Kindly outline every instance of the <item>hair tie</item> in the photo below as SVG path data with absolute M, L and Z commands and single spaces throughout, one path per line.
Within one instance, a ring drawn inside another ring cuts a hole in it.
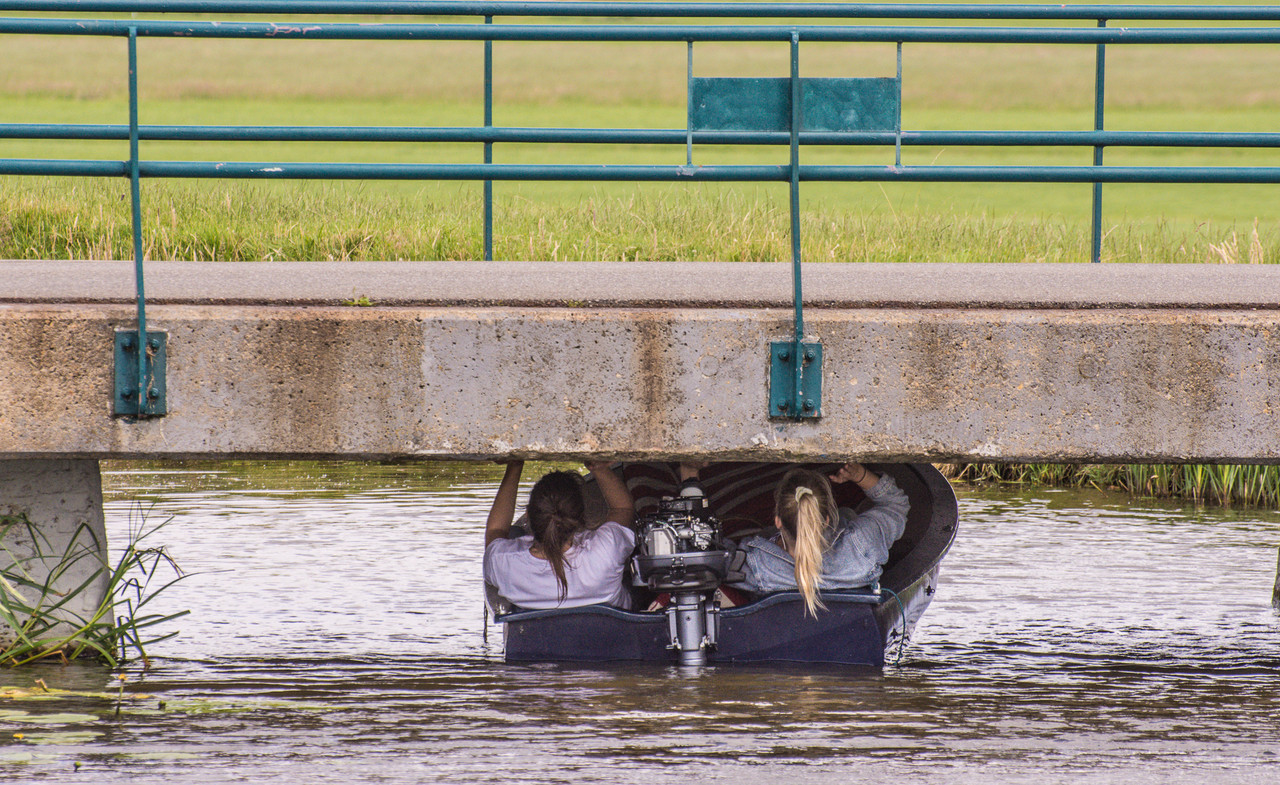
M 806 486 L 798 486 L 795 490 L 795 500 L 798 505 L 805 495 L 814 495 L 813 490 Z

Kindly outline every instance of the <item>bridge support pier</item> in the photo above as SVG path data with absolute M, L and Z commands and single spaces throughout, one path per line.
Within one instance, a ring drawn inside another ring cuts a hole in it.
M 8 587 L 0 587 L 7 607 L 14 608 L 23 604 L 30 608 L 44 609 L 63 601 L 69 593 L 76 592 L 49 616 L 59 622 L 38 636 L 47 639 L 64 636 L 92 617 L 108 599 L 108 557 L 99 466 L 96 460 L 73 459 L 0 460 L 0 561 L 0 568 L 6 580 L 23 596 L 25 604 L 14 601 Z M 0 645 L 7 647 L 16 639 L 15 631 L 0 621 Z M 39 624 L 28 632 L 39 633 Z M 20 622 L 25 622 L 24 614 L 18 614 Z

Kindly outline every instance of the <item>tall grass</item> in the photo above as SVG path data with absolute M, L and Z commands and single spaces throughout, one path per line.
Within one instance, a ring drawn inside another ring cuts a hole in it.
M 429 189 L 411 191 L 306 183 L 205 183 L 149 182 L 144 199 L 143 230 L 145 258 L 201 261 L 360 260 L 465 260 L 481 258 L 480 200 L 477 189 Z M 687 186 L 683 188 L 627 188 L 603 190 L 575 202 L 533 200 L 518 194 L 497 201 L 495 258 L 513 260 L 592 261 L 783 261 L 791 258 L 787 208 L 755 192 Z M 1088 260 L 1088 227 L 1060 217 L 897 211 L 815 205 L 801 215 L 806 260 L 852 262 L 1061 262 Z M 122 183 L 78 180 L 13 180 L 0 180 L 0 259 L 132 259 L 129 202 Z M 1112 262 L 1280 262 L 1280 228 L 1175 224 L 1157 220 L 1114 227 L 1107 237 L 1105 258 Z
M 47 658 L 72 659 L 91 656 L 113 667 L 130 658 L 132 653 L 149 665 L 146 648 L 177 633 L 155 634 L 153 628 L 185 615 L 188 611 L 166 614 L 152 612 L 147 606 L 156 596 L 185 576 L 163 548 L 144 544 L 169 522 L 150 524 L 141 510 L 131 517 L 127 542 L 115 564 L 107 562 L 94 532 L 85 524 L 79 526 L 61 550 L 23 513 L 0 515 L 0 547 L 3 551 L 0 573 L 0 633 L 8 642 L 0 652 L 0 663 L 15 667 Z M 24 535 L 33 552 L 18 554 L 10 547 L 10 533 Z M 87 595 L 92 606 L 87 614 L 75 609 Z M 95 593 L 105 584 L 105 594 L 95 604 Z
M 1249 506 L 1280 506 L 1280 467 L 1252 465 L 1206 465 L 1124 464 L 1116 465 L 972 463 L 943 465 L 944 472 L 952 481 L 976 483 L 1007 483 L 1067 487 L 1092 487 L 1109 490 L 1122 490 L 1138 496 L 1184 499 L 1198 503 Z

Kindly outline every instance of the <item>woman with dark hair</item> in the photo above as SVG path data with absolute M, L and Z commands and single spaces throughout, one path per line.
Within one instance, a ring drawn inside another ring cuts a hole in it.
M 621 479 L 604 463 L 587 463 L 608 508 L 605 522 L 593 527 L 587 522 L 581 476 L 575 472 L 557 471 L 543 476 L 532 488 L 526 510 L 532 534 L 508 540 L 515 514 L 516 496 L 524 462 L 509 462 L 486 524 L 483 568 L 485 581 L 494 586 L 502 597 L 517 606 L 531 609 L 569 607 L 601 603 L 630 608 L 630 590 L 623 583 L 623 570 L 635 547 L 635 535 L 631 528 L 634 513 L 632 499 Z
M 754 536 L 739 547 L 745 552 L 744 579 L 733 586 L 759 594 L 798 589 L 804 598 L 807 612 L 816 617 L 818 608 L 824 608 L 818 590 L 867 587 L 878 581 L 892 545 L 904 532 L 909 503 L 906 495 L 889 476 L 878 476 L 859 463 L 849 462 L 829 477 L 807 469 L 795 469 L 785 474 L 775 494 L 775 525 L 779 532 L 772 540 Z M 859 514 L 846 508 L 837 509 L 830 483 L 856 482 L 873 506 Z

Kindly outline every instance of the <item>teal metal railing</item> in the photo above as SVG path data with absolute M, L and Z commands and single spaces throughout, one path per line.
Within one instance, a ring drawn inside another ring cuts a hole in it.
M 795 333 L 771 347 L 771 417 L 802 418 L 821 416 L 821 345 L 804 339 L 799 190 L 803 182 L 1092 183 L 1092 262 L 1101 261 L 1103 183 L 1280 183 L 1280 166 L 1104 166 L 1107 147 L 1280 148 L 1280 132 L 1118 132 L 1105 130 L 1106 48 L 1114 45 L 1280 44 L 1280 6 L 998 5 L 799 3 L 573 2 L 442 2 L 414 0 L 0 0 L 0 11 L 30 14 L 0 19 L 0 35 L 115 36 L 128 38 L 130 123 L 126 125 L 0 123 L 0 139 L 129 140 L 129 160 L 0 159 L 0 175 L 126 177 L 130 179 L 139 330 L 117 336 L 117 414 L 151 416 L 164 413 L 163 336 L 150 336 L 146 328 L 141 221 L 141 180 L 152 178 L 451 180 L 483 182 L 483 256 L 493 257 L 493 181 L 781 182 L 789 184 Z M 146 125 L 138 124 L 137 39 L 150 37 L 478 41 L 484 46 L 483 125 L 471 127 L 354 127 Z M 688 118 L 685 129 L 496 127 L 493 123 L 493 43 L 511 41 L 657 41 L 688 43 Z M 1089 45 L 1095 50 L 1094 123 L 1091 131 L 906 130 L 901 123 L 902 47 L 922 43 Z M 407 164 L 178 161 L 142 160 L 139 141 L 447 142 L 483 144 L 482 164 Z M 685 162 L 666 165 L 494 164 L 493 146 L 506 143 L 684 145 Z M 902 165 L 903 145 L 1093 148 L 1090 166 L 1024 165 L 980 166 Z M 696 43 L 774 41 L 791 46 L 790 76 L 774 80 L 704 79 L 693 75 L 693 48 Z M 897 77 L 885 79 L 810 79 L 800 77 L 800 46 L 812 42 L 877 42 L 897 45 Z M 693 145 L 784 145 L 791 149 L 787 165 L 693 165 Z M 799 160 L 802 145 L 893 146 L 892 165 L 805 165 Z M 425 16 L 443 21 L 277 23 L 245 20 L 257 16 Z M 132 13 L 134 18 L 67 18 L 67 13 Z M 228 17 L 173 20 L 179 13 Z M 136 364 L 129 366 L 131 346 L 137 346 Z

